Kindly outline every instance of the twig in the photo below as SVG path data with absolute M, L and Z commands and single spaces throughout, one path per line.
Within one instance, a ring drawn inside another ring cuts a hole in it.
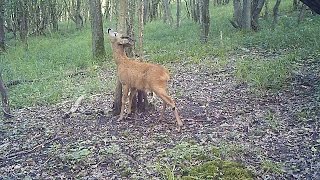
M 69 118 L 72 113 L 76 112 L 85 96 L 83 95 L 81 95 L 76 101 L 69 111 L 64 114 L 63 119 Z
M 0 161 L 7 159 L 11 159 L 17 156 L 21 155 L 25 155 L 31 153 L 37 149 L 41 147 L 42 147 L 42 148 L 48 144 L 49 144 L 54 141 L 60 138 L 61 137 L 57 137 L 56 135 L 56 137 L 43 143 L 36 145 L 31 149 L 19 151 L 15 153 L 7 155 L 4 157 L 0 157 Z

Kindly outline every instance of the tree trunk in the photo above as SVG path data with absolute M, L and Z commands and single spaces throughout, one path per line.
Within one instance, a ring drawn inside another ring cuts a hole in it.
M 180 16 L 181 8 L 180 10 L 181 0 L 177 0 L 176 2 L 177 4 L 176 19 L 176 27 L 179 28 L 180 26 Z
M 58 31 L 58 19 L 57 15 L 58 17 L 57 8 L 57 1 L 55 0 L 50 0 L 49 2 L 49 6 L 51 21 L 53 31 Z
M 125 34 L 126 30 L 126 23 L 128 4 L 127 0 L 120 0 L 119 3 L 119 11 L 118 26 L 118 30 L 121 34 Z M 114 96 L 113 110 L 113 114 L 116 115 L 120 114 L 121 107 L 122 103 L 122 98 L 121 100 L 122 94 L 122 85 L 118 78 L 117 83 Z
M 164 23 L 168 23 L 167 22 L 171 25 L 172 24 L 171 19 L 172 19 L 171 15 L 171 11 L 169 5 L 169 0 L 163 0 L 163 7 L 164 13 L 163 17 Z
M 252 14 L 252 21 L 251 23 L 252 29 L 256 31 L 259 30 L 260 26 L 259 28 L 259 21 L 258 23 L 259 16 L 264 5 L 265 1 L 266 0 L 255 0 L 253 1 Z
M 28 5 L 26 1 L 20 0 L 19 0 L 18 11 L 19 16 L 20 32 L 20 37 L 21 41 L 25 44 L 25 48 L 28 49 L 27 37 L 28 35 Z
M 206 43 L 208 41 L 209 29 L 210 25 L 210 21 L 209 4 L 209 0 L 200 0 L 202 1 L 201 6 L 201 15 L 200 13 L 201 19 L 200 17 L 201 21 L 201 39 L 200 37 L 201 42 Z
M 2 110 L 5 118 L 10 118 L 11 116 L 10 108 L 9 103 L 8 94 L 7 96 L 7 91 L 2 78 L 2 73 L 0 69 L 0 91 L 2 99 Z
M 234 21 L 233 19 L 234 25 L 234 27 L 237 28 L 241 28 L 242 24 L 241 20 L 242 14 L 242 7 L 241 0 L 233 0 L 234 16 L 233 14 Z
M 243 4 L 242 19 L 242 27 L 245 31 L 246 30 L 250 31 L 251 29 L 251 0 L 243 0 Z
M 278 14 L 279 10 L 279 6 L 281 2 L 281 0 L 277 0 L 275 5 L 273 9 L 273 18 L 272 29 L 275 29 L 275 27 L 278 23 L 278 19 L 279 13 Z
M 93 57 L 98 58 L 104 58 L 106 54 L 104 46 L 104 37 L 102 20 L 101 7 L 101 5 L 100 0 L 90 0 L 90 11 L 91 19 L 92 39 L 92 49 Z
M 5 51 L 5 38 L 4 23 L 4 1 L 1 1 L 0 4 L 0 53 Z
M 77 0 L 76 5 L 76 9 L 74 17 L 76 25 L 76 28 L 77 30 L 81 30 L 83 27 L 83 19 L 81 15 L 81 0 Z

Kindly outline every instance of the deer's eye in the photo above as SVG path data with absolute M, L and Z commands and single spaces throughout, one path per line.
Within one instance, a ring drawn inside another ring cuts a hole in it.
M 117 36 L 117 33 L 114 33 L 114 36 Z

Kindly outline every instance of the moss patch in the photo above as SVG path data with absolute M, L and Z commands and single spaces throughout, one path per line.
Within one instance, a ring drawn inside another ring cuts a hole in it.
M 226 179 L 224 180 L 233 179 L 253 179 L 253 174 L 246 168 L 242 165 L 240 164 L 235 162 L 218 160 L 213 160 L 215 161 L 209 161 L 197 166 L 193 167 L 191 167 L 189 171 L 181 178 L 184 180 L 205 179 Z

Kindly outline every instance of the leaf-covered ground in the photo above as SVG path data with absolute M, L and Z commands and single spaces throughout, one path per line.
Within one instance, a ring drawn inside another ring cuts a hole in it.
M 217 61 L 214 57 L 203 60 L 196 66 L 187 60 L 170 66 L 173 75 L 170 84 L 170 90 L 176 100 L 181 115 L 185 123 L 181 133 L 177 132 L 172 112 L 168 108 L 165 115 L 166 119 L 160 122 L 158 118 L 161 105 L 159 100 L 152 101 L 156 110 L 130 117 L 120 122 L 110 114 L 105 113 L 111 109 L 113 96 L 110 92 L 88 96 L 84 99 L 78 111 L 66 119 L 62 118 L 65 112 L 69 110 L 74 102 L 68 101 L 48 107 L 33 107 L 15 110 L 13 119 L 0 121 L 0 179 L 49 179 L 64 178 L 107 179 L 159 179 L 163 178 L 159 169 L 163 162 L 175 162 L 165 155 L 165 152 L 185 142 L 191 143 L 203 147 L 219 147 L 225 158 L 242 163 L 254 173 L 257 179 L 318 179 L 320 175 L 320 146 L 319 125 L 320 121 L 319 100 L 319 71 L 312 69 L 309 63 L 313 64 L 320 61 L 306 60 L 299 65 L 299 70 L 288 80 L 288 84 L 282 91 L 254 91 L 245 83 L 236 81 L 234 74 L 235 69 L 234 64 L 235 60 L 244 56 L 274 56 L 273 52 L 260 52 L 253 49 L 246 50 L 236 55 L 230 55 L 227 65 L 217 68 Z M 181 175 L 178 167 L 172 170 L 176 176 Z M 101 76 L 113 76 L 115 72 L 106 72 Z

